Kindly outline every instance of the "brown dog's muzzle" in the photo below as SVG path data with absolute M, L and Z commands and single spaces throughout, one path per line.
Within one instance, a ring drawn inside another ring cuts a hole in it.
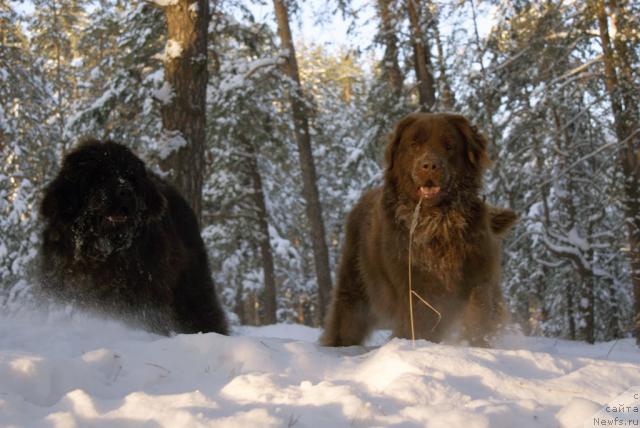
M 414 168 L 413 178 L 417 186 L 418 196 L 427 200 L 435 203 L 439 201 L 443 195 L 443 191 L 446 186 L 447 178 L 444 163 L 438 156 L 431 153 L 426 153 L 417 159 Z
M 443 162 L 436 157 L 431 155 L 425 155 L 421 160 L 419 168 L 420 168 L 419 175 L 423 184 L 428 185 L 434 186 L 442 183 L 441 182 L 443 171 Z

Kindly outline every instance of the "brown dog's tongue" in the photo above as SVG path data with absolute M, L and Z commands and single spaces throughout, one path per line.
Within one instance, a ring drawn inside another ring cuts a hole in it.
M 439 186 L 436 186 L 432 187 L 420 187 L 419 192 L 421 197 L 426 198 L 430 198 L 436 195 L 440 192 L 440 188 Z

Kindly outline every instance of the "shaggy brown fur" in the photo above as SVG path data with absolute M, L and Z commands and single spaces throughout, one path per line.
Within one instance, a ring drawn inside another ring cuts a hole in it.
M 458 335 L 472 344 L 486 346 L 488 337 L 495 332 L 503 321 L 505 312 L 500 288 L 501 238 L 517 220 L 513 211 L 489 206 L 481 200 L 482 172 L 490 163 L 486 154 L 486 141 L 463 116 L 452 114 L 431 114 L 421 113 L 407 116 L 397 124 L 385 153 L 387 167 L 383 186 L 366 192 L 347 217 L 346 238 L 339 268 L 337 285 L 321 342 L 329 346 L 346 346 L 360 344 L 376 324 L 391 327 L 395 336 L 407 338 L 411 336 L 408 290 L 408 251 L 411 220 L 418 201 L 423 198 L 412 247 L 412 268 L 413 288 L 443 315 L 439 325 L 435 313 L 414 299 L 414 318 L 416 337 L 434 341 Z

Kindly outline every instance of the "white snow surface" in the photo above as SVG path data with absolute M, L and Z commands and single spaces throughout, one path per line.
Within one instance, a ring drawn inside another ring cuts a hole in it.
M 23 314 L 0 318 L 0 427 L 373 427 L 377 426 L 493 428 L 506 427 L 582 427 L 583 421 L 633 385 L 640 385 L 640 351 L 630 339 L 592 345 L 582 343 L 512 335 L 501 339 L 492 350 L 417 341 L 415 350 L 409 340 L 387 339 L 379 333 L 370 347 L 324 348 L 316 343 L 320 331 L 309 327 L 282 324 L 262 327 L 238 327 L 230 337 L 213 334 L 181 335 L 165 337 L 126 327 L 117 322 L 80 315 Z

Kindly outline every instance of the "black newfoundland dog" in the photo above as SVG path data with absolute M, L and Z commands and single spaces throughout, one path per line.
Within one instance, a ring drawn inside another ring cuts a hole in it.
M 41 206 L 41 215 L 45 223 L 41 253 L 41 285 L 44 292 L 58 300 L 72 303 L 79 307 L 112 316 L 162 334 L 206 332 L 227 333 L 227 322 L 217 297 L 195 215 L 185 200 L 173 187 L 145 168 L 145 164 L 127 148 L 117 143 L 91 140 L 85 142 L 65 157 L 60 173 L 46 188 Z

